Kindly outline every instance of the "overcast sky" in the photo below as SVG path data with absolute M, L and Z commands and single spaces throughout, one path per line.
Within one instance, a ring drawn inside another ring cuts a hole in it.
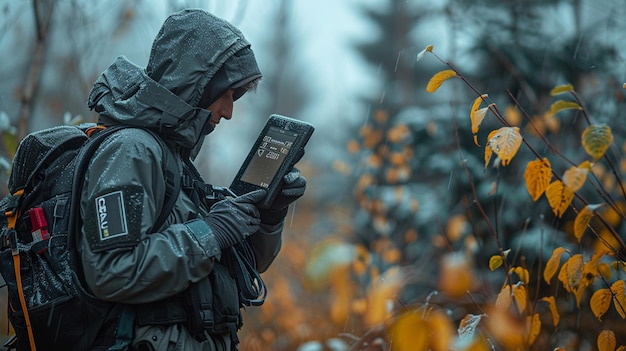
M 313 122 L 317 128 L 312 146 L 332 143 L 343 128 L 343 122 L 366 117 L 355 103 L 354 94 L 372 89 L 375 76 L 363 67 L 351 43 L 356 39 L 371 35 L 364 20 L 353 9 L 376 0 L 316 0 L 288 2 L 292 8 L 289 18 L 298 41 L 291 49 L 299 53 L 294 57 L 303 68 L 301 84 L 308 85 L 314 95 L 309 98 L 309 109 L 300 116 L 292 116 Z M 119 18 L 122 2 L 100 1 L 60 1 L 55 4 L 57 13 L 72 13 L 66 9 L 78 6 L 84 15 L 74 17 L 76 23 L 68 24 L 74 31 L 65 32 L 64 26 L 56 26 L 63 32 L 53 35 L 53 45 L 48 46 L 47 67 L 55 67 L 55 57 L 66 57 L 69 44 L 90 49 L 79 53 L 79 65 L 86 79 L 91 81 L 94 72 L 101 72 L 121 54 L 140 66 L 146 66 L 152 41 L 166 17 L 170 14 L 170 1 L 143 1 L 139 3 L 126 27 L 120 28 L 109 25 Z M 17 114 L 18 101 L 14 99 L 15 90 L 24 80 L 21 67 L 28 63 L 24 58 L 31 54 L 32 46 L 23 42 L 33 37 L 32 2 L 26 1 L 0 0 L 0 8 L 4 12 L 0 29 L 8 31 L 0 34 L 0 50 L 3 58 L 10 57 L 0 72 L 4 84 L 0 88 L 0 109 L 12 116 Z M 273 28 L 272 19 L 278 2 L 261 0 L 201 1 L 178 1 L 188 7 L 201 7 L 231 22 L 240 29 L 252 44 L 262 70 L 270 57 L 264 44 L 268 41 L 268 30 Z M 238 167 L 238 160 L 246 151 L 235 148 L 225 149 L 220 146 L 220 153 L 210 153 L 211 160 L 227 167 L 225 178 L 231 177 Z M 241 137 L 242 129 L 228 126 L 238 125 L 234 120 L 219 126 L 220 130 L 208 139 L 207 146 L 232 144 L 229 139 Z M 255 106 L 245 106 L 254 100 L 246 96 L 236 105 L 235 111 L 253 111 Z M 54 69 L 43 72 L 42 81 L 58 84 L 58 74 Z M 34 125 L 45 125 L 46 121 L 36 121 Z

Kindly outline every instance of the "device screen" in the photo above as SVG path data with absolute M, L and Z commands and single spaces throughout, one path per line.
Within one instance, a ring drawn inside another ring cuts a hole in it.
M 290 150 L 298 134 L 292 131 L 288 131 L 275 127 L 269 127 L 267 133 L 263 138 L 255 154 L 241 177 L 241 180 L 264 188 L 268 188 L 274 177 Z

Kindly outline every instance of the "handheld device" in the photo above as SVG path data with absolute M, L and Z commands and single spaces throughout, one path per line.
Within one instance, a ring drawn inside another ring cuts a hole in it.
M 273 114 L 268 119 L 264 127 L 252 147 L 230 186 L 230 190 L 238 196 L 254 190 L 263 189 L 267 191 L 266 197 L 258 204 L 258 208 L 266 208 L 270 207 L 278 192 L 283 178 L 299 160 L 304 155 L 304 148 L 314 131 L 314 127 L 309 123 L 284 116 Z

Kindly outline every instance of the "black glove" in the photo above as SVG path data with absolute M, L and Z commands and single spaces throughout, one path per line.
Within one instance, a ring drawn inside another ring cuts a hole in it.
M 306 178 L 301 175 L 299 170 L 294 166 L 292 170 L 283 177 L 283 182 L 281 190 L 274 200 L 271 206 L 267 209 L 263 209 L 259 210 L 262 223 L 271 225 L 280 223 L 285 217 L 287 213 L 288 206 L 302 196 L 303 196 L 306 189 Z
M 224 249 L 234 245 L 244 240 L 245 238 L 254 233 L 259 229 L 260 222 L 259 212 L 255 204 L 264 198 L 266 194 L 266 190 L 256 190 L 233 199 L 227 199 L 219 201 L 212 206 L 208 215 L 204 220 L 213 232 L 220 248 Z

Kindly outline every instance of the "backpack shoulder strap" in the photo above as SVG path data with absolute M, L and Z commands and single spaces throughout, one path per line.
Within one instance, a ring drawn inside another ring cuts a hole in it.
M 78 222 L 80 210 L 80 200 L 84 178 L 88 164 L 95 152 L 103 141 L 107 137 L 114 132 L 122 128 L 121 125 L 107 128 L 94 127 L 84 132 L 90 137 L 81 149 L 76 157 L 74 167 L 74 171 L 72 187 L 72 198 L 70 206 L 70 213 L 67 243 L 67 248 L 73 248 L 76 241 L 74 236 L 75 230 L 79 227 Z M 100 131 L 94 135 L 94 131 Z
M 180 190 L 181 176 L 180 166 L 176 156 L 169 146 L 167 146 L 160 136 L 148 129 L 143 129 L 149 132 L 159 144 L 163 152 L 163 160 L 162 167 L 166 185 L 164 204 L 160 213 L 153 226 L 154 229 L 158 229 L 165 223 L 175 204 Z M 132 128 L 125 126 L 111 126 L 103 129 L 91 136 L 85 147 L 78 153 L 75 169 L 72 194 L 81 194 L 82 190 L 82 184 L 86 170 L 90 160 L 100 145 L 108 136 L 121 129 L 126 128 Z M 72 203 L 73 208 L 70 213 L 70 228 L 69 233 L 73 233 L 73 229 L 77 227 L 80 202 L 75 200 Z M 70 234 L 68 237 L 68 245 L 73 245 L 74 241 Z
M 157 230 L 164 225 L 168 217 L 173 209 L 179 193 L 181 185 L 182 169 L 178 159 L 171 148 L 167 145 L 160 136 L 153 131 L 148 130 L 160 145 L 163 152 L 163 158 L 162 167 L 166 185 L 165 194 L 165 202 L 159 215 L 152 228 L 153 230 Z

